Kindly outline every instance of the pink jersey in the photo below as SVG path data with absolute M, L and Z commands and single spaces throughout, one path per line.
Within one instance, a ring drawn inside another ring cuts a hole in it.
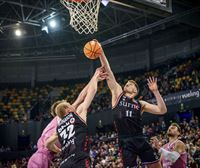
M 54 117 L 54 118 L 46 127 L 43 131 L 42 134 L 37 143 L 37 147 L 38 149 L 40 148 L 44 148 L 45 141 L 54 133 L 56 133 L 56 129 L 59 122 L 60 122 L 60 118 L 58 117 Z
M 54 156 L 53 152 L 49 151 L 45 146 L 45 142 L 52 134 L 56 132 L 56 129 L 58 124 L 60 120 L 60 118 L 58 117 L 54 117 L 54 118 L 46 127 L 43 131 L 41 136 L 38 141 L 37 146 L 38 150 L 33 154 L 29 160 L 28 164 L 28 168 L 48 168 L 49 166 L 50 161 L 52 160 Z M 57 144 L 58 147 L 60 147 L 60 144 Z
M 172 161 L 167 160 L 163 157 L 161 157 L 162 164 L 163 168 L 186 168 L 187 162 L 187 154 L 186 152 L 182 154 L 181 154 L 179 158 L 177 159 L 175 163 L 171 162 Z M 170 142 L 166 144 L 165 144 L 163 148 L 167 150 L 168 151 L 172 151 L 170 152 L 174 151 L 174 149 L 175 145 L 178 140 L 177 138 L 177 140 L 171 143 Z

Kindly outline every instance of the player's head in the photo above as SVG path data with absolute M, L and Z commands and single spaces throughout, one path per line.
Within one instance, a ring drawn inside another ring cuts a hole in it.
M 51 107 L 51 112 L 50 112 L 53 117 L 55 117 L 57 115 L 55 111 L 56 107 L 61 103 L 67 100 L 59 100 L 55 102 L 54 102 L 52 106 Z
M 69 112 L 74 111 L 74 110 L 71 104 L 66 101 L 59 103 L 56 108 L 55 111 L 55 112 L 59 118 L 60 117 L 62 120 Z
M 139 92 L 139 88 L 137 83 L 133 80 L 127 80 L 129 81 L 125 84 L 124 89 L 124 91 L 125 93 L 134 94 L 135 97 Z
M 167 135 L 170 137 L 177 137 L 181 134 L 181 130 L 180 126 L 176 123 L 172 123 L 169 127 L 167 131 Z

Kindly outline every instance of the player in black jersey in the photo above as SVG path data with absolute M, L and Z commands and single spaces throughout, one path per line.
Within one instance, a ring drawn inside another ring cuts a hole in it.
M 88 138 L 87 115 L 87 110 L 91 103 L 96 93 L 97 89 L 97 85 L 98 81 L 105 79 L 106 75 L 102 70 L 102 68 L 98 68 L 95 73 L 91 80 L 81 94 L 84 98 L 81 104 L 79 104 L 77 108 L 73 110 L 73 106 L 66 102 L 60 103 L 56 108 L 56 113 L 61 119 L 61 120 L 57 128 L 57 132 L 48 139 L 46 143 L 47 148 L 53 151 L 57 151 L 55 143 L 58 139 L 61 144 L 62 148 L 61 149 L 61 153 L 62 161 L 60 165 L 61 168 L 86 168 L 90 167 L 89 158 L 89 147 L 88 149 L 89 142 Z
M 159 92 L 157 84 L 157 79 L 153 77 L 148 79 L 148 86 L 150 90 L 154 95 L 157 101 L 157 105 L 151 104 L 145 101 L 135 99 L 139 91 L 139 88 L 137 84 L 134 80 L 129 80 L 125 85 L 123 89 L 118 83 L 115 78 L 105 55 L 103 49 L 99 57 L 102 65 L 105 69 L 105 71 L 108 75 L 107 79 L 107 83 L 112 95 L 112 105 L 113 111 L 115 115 L 115 124 L 118 134 L 120 148 L 121 148 L 123 164 L 125 168 L 131 168 L 136 166 L 136 160 L 137 156 L 139 156 L 143 164 L 151 168 L 157 168 L 161 167 L 158 156 L 153 150 L 149 143 L 144 139 L 146 138 L 142 135 L 142 131 L 141 118 L 143 112 L 147 112 L 160 115 L 166 113 L 167 109 L 164 101 L 162 97 Z

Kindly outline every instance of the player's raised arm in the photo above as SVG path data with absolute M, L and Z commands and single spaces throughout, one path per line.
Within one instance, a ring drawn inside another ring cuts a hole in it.
M 76 100 L 75 101 L 72 105 L 76 110 L 77 108 L 84 100 L 88 92 L 88 89 L 91 82 L 93 82 L 92 79 L 93 81 L 93 77 L 89 82 L 83 89 Z M 100 69 L 103 70 L 103 68 Z
M 84 100 L 79 106 L 77 109 L 77 113 L 86 121 L 87 111 L 97 91 L 97 87 L 98 81 L 104 80 L 105 79 L 107 74 L 105 73 L 103 73 L 103 68 L 97 68 L 97 69 L 91 80 L 88 85 L 87 93 Z
M 157 82 L 157 78 L 152 77 L 151 79 L 151 77 L 147 80 L 148 82 L 148 86 L 150 90 L 154 95 L 156 99 L 157 103 L 157 105 L 151 104 L 145 101 L 140 101 L 140 103 L 141 103 L 143 107 L 143 111 L 148 112 L 154 114 L 159 114 L 161 115 L 166 113 L 167 111 L 167 109 L 164 101 L 158 89 Z
M 88 91 L 89 83 L 83 88 L 83 89 L 75 101 L 72 105 L 75 109 L 76 111 L 77 108 L 84 100 Z
M 112 105 L 114 106 L 119 96 L 123 91 L 122 92 L 122 88 L 116 80 L 116 79 L 112 71 L 109 63 L 101 46 L 101 54 L 99 56 L 101 64 L 104 68 L 107 73 L 108 73 L 107 82 L 108 86 L 111 91 L 112 95 Z

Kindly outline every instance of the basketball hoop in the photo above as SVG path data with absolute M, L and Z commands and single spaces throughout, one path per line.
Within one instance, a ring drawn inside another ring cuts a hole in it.
M 98 20 L 98 16 L 100 4 L 100 0 L 60 0 L 63 5 L 69 10 L 70 16 L 70 25 L 80 34 L 84 33 L 87 34 L 91 33 L 92 34 L 98 30 L 98 25 L 97 27 Z

